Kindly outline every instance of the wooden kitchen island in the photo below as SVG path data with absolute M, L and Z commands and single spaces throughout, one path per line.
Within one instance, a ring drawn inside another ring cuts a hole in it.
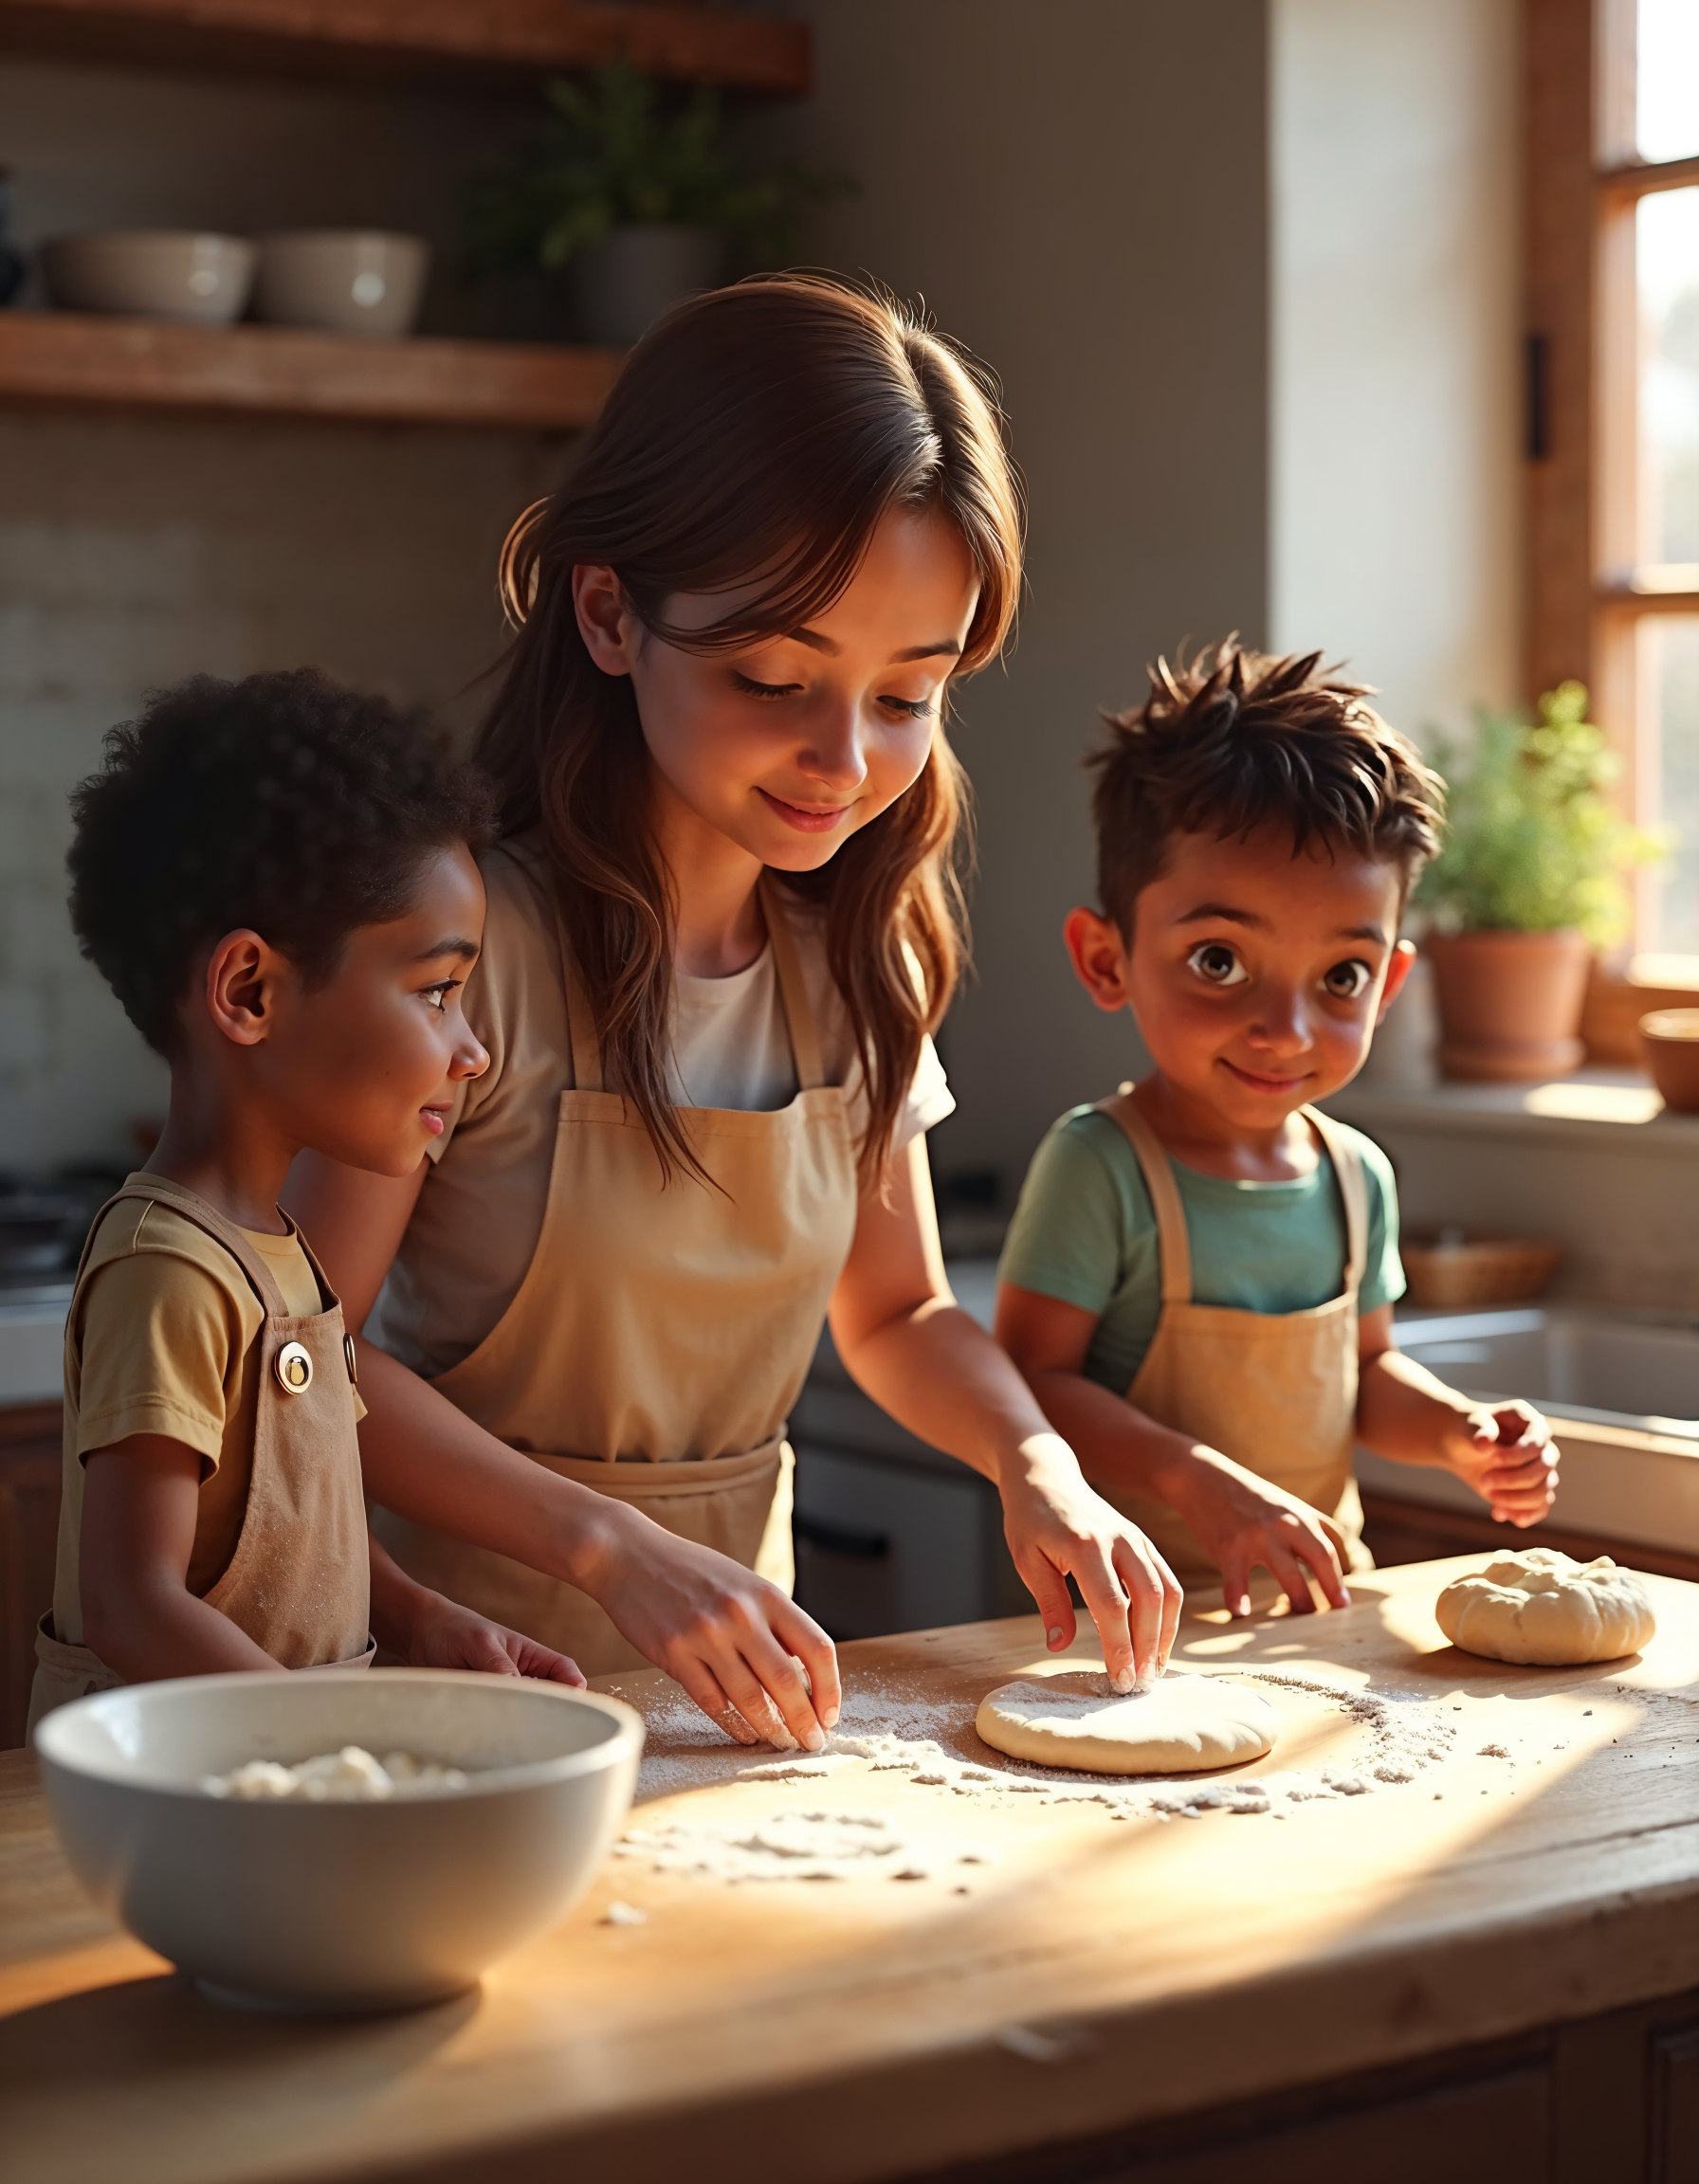
M 823 1781 L 728 1780 L 688 1789 L 677 1690 L 653 1675 L 602 1680 L 650 1712 L 662 1794 L 634 1817 L 643 1828 L 813 1810 L 897 1811 L 940 1858 L 917 1880 L 742 1885 L 615 1858 L 571 1918 L 467 1996 L 411 2015 L 340 2023 L 265 2017 L 217 2007 L 93 1912 L 62 1864 L 29 1760 L 0 1759 L 0 2138 L 8 2184 L 203 2184 L 367 2177 L 510 2184 L 845 2184 L 940 2176 L 977 2184 L 1212 2184 L 1357 2172 L 1380 2183 L 1693 2184 L 1699 2176 L 1699 1587 L 1654 1578 L 1660 1632 L 1643 1658 L 1582 1670 L 1506 1669 L 1444 1646 L 1431 1601 L 1462 1562 L 1407 1566 L 1359 1581 L 1349 1613 L 1229 1627 L 1218 1612 L 1190 1615 L 1177 1660 L 1281 1675 L 1282 1745 L 1233 1781 L 1367 1769 L 1373 1741 L 1316 1684 L 1383 1693 L 1397 1717 L 1449 1725 L 1448 1754 L 1402 1781 L 1252 1812 L 1117 1818 L 1099 1805 L 966 1794 L 861 1766 Z M 842 1656 L 860 1727 L 887 1698 L 898 1730 L 946 1720 L 945 1747 L 973 1759 L 972 1709 L 987 1687 L 1047 1663 L 1034 1618 L 855 1643 Z M 648 1914 L 644 1923 L 604 1922 L 615 1897 Z M 991 1863 L 957 1866 L 952 1848 L 986 1846 Z

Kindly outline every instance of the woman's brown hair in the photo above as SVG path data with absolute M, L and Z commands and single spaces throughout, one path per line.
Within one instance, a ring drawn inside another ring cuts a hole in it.
M 502 550 L 502 597 L 518 631 L 477 755 L 499 785 L 504 831 L 539 829 L 555 878 L 565 932 L 601 1040 L 607 1082 L 632 1102 L 667 1171 L 700 1171 L 668 1096 L 666 1044 L 670 987 L 671 881 L 650 833 L 646 750 L 630 681 L 597 669 L 578 630 L 570 586 L 575 564 L 612 566 L 635 613 L 653 636 L 698 652 L 727 651 L 790 633 L 831 607 L 855 576 L 880 520 L 893 510 L 934 512 L 961 535 L 980 585 L 958 673 L 971 673 L 997 655 L 1012 623 L 1020 581 L 1020 503 L 991 387 L 973 362 L 895 300 L 810 276 L 762 277 L 689 300 L 662 318 L 634 350 L 563 487 L 520 519 Z M 815 872 L 784 876 L 787 886 L 823 911 L 829 967 L 846 1004 L 869 1097 L 869 1122 L 860 1157 L 864 1183 L 879 1178 L 925 1035 L 943 1016 L 959 973 L 964 936 L 957 865 L 967 819 L 966 786 L 941 721 L 920 778 Z M 704 631 L 681 631 L 664 619 L 668 597 L 754 585 L 757 595 Z

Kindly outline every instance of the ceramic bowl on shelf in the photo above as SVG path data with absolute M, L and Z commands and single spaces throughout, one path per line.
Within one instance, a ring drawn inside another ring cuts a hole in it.
M 1638 1028 L 1646 1065 L 1669 1110 L 1685 1113 L 1699 1112 L 1699 1007 L 1653 1010 L 1640 1018 Z
M 640 1717 L 617 1701 L 551 1684 L 446 1670 L 380 1669 L 206 1676 L 122 1687 L 54 1710 L 34 1733 L 54 1822 L 71 1867 L 103 1911 L 218 1995 L 284 2009 L 345 2012 L 411 2006 L 466 1989 L 488 1966 L 555 1924 L 590 1884 L 630 1806 L 644 1736 Z M 212 1795 L 202 1783 L 258 1759 L 292 1764 L 352 1745 L 466 1771 L 466 1785 L 377 1801 L 317 1802 Z
M 256 261 L 255 245 L 247 239 L 219 233 L 160 230 L 110 232 L 63 237 L 43 243 L 39 255 L 48 296 L 58 308 L 220 325 L 231 323 L 243 314 L 251 289 Z
M 429 263 L 429 247 L 422 239 L 403 234 L 360 230 L 319 230 L 270 234 L 261 237 L 255 300 L 257 316 L 272 324 L 393 338 L 410 334 L 419 311 Z

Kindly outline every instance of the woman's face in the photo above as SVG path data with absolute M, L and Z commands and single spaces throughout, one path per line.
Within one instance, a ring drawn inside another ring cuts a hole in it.
M 579 626 L 599 667 L 631 676 L 667 833 L 694 822 L 722 835 L 765 865 L 798 872 L 824 864 L 850 834 L 879 815 L 917 779 L 938 731 L 943 688 L 962 648 L 977 603 L 978 585 L 966 547 L 950 524 L 931 515 L 898 513 L 882 519 L 856 577 L 833 605 L 797 631 L 730 653 L 685 651 L 649 633 L 632 613 L 611 570 L 580 566 L 573 575 Z M 738 594 L 682 593 L 666 602 L 666 618 L 679 628 L 708 628 L 738 605 Z

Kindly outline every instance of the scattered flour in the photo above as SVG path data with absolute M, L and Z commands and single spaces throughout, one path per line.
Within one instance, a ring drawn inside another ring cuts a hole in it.
M 630 1829 L 614 1847 L 614 1856 L 645 1858 L 655 1870 L 693 1873 L 726 1882 L 837 1881 L 856 1879 L 925 1880 L 945 1864 L 987 1863 L 987 1853 L 957 1852 L 943 1856 L 923 1850 L 886 1816 L 850 1811 L 784 1811 L 750 1822 L 717 1825 L 679 1823 L 655 1830 Z
M 291 1766 L 269 1760 L 253 1760 L 225 1774 L 203 1776 L 200 1788 L 210 1795 L 245 1800 L 280 1800 L 312 1802 L 368 1802 L 466 1788 L 469 1776 L 462 1770 L 423 1761 L 404 1753 L 389 1753 L 381 1762 L 361 1747 L 350 1745 L 336 1753 L 319 1755 Z
M 642 1909 L 620 1901 L 615 1900 L 609 1902 L 601 1917 L 599 1923 L 615 1926 L 635 1926 L 647 1922 L 649 1914 Z
M 1316 1696 L 1367 1732 L 1368 1754 L 1354 1769 L 1325 1764 L 1233 1778 L 1106 1777 L 1034 1766 L 988 1752 L 973 1730 L 977 1699 L 923 1697 L 895 1682 L 852 1685 L 845 1694 L 840 1721 L 824 1754 L 766 1756 L 733 1744 L 681 1694 L 660 1701 L 643 1694 L 650 1736 L 639 1780 L 639 1802 L 730 1780 L 803 1786 L 832 1781 L 834 1797 L 861 1774 L 899 1774 L 915 1787 L 983 1801 L 1094 1806 L 1115 1820 L 1197 1819 L 1211 1811 L 1283 1817 L 1287 1810 L 1319 1800 L 1352 1798 L 1412 1783 L 1425 1769 L 1454 1757 L 1457 1730 L 1433 1702 L 1282 1670 L 1237 1668 L 1234 1677 Z M 918 1843 L 891 1816 L 854 1811 L 847 1799 L 829 1808 L 798 1808 L 710 1825 L 681 1820 L 654 1829 L 630 1829 L 614 1854 L 643 1860 L 657 1870 L 691 1873 L 726 1882 L 927 1878 L 990 1860 L 986 1853 Z

